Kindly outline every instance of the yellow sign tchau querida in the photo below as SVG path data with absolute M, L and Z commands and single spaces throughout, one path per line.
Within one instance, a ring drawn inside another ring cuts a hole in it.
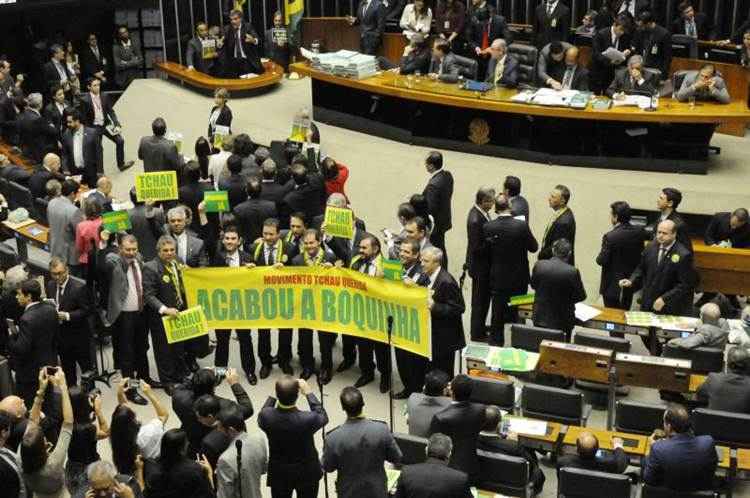
M 353 210 L 346 208 L 338 208 L 331 206 L 327 206 L 325 212 L 323 227 L 326 235 L 338 237 L 351 240 L 354 236 L 354 223 Z
M 177 317 L 162 316 L 162 319 L 168 343 L 170 344 L 187 340 L 209 334 L 209 329 L 203 309 L 199 306 L 194 306 L 179 313 Z
M 157 201 L 178 199 L 178 189 L 176 171 L 161 171 L 136 175 L 136 193 L 138 202 L 151 201 Z
M 186 268 L 182 274 L 189 306 L 202 306 L 209 327 L 219 329 L 286 328 L 301 328 L 326 331 L 370 339 L 388 343 L 387 325 L 389 316 L 393 316 L 392 344 L 396 347 L 429 358 L 431 357 L 431 326 L 427 289 L 369 276 L 349 269 L 314 267 L 287 267 L 279 269 L 270 267 L 242 268 Z

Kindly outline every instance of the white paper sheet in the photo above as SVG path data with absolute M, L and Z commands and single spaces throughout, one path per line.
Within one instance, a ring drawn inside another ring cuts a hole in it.
M 579 321 L 585 322 L 592 319 L 601 314 L 601 310 L 585 304 L 583 303 L 575 303 L 575 316 Z

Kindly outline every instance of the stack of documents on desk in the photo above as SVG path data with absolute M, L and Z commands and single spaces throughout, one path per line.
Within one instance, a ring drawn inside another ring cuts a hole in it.
M 547 106 L 555 106 L 568 107 L 572 98 L 578 94 L 579 92 L 575 90 L 562 90 L 558 91 L 550 88 L 540 88 L 534 95 L 530 101 L 530 103 Z
M 627 95 L 621 99 L 613 99 L 612 103 L 614 107 L 629 106 L 635 106 L 644 109 L 651 107 L 651 97 L 643 95 Z
M 345 50 L 329 53 L 315 53 L 303 49 L 302 54 L 309 59 L 313 68 L 339 76 L 360 79 L 372 76 L 378 71 L 378 65 L 375 56 L 361 54 L 353 51 Z
M 625 313 L 626 323 L 631 326 L 650 327 L 654 327 L 666 330 L 689 331 L 695 330 L 700 325 L 700 320 L 696 318 L 668 315 L 659 315 L 649 312 L 631 311 Z
M 492 346 L 481 343 L 470 343 L 463 351 L 463 357 L 468 360 L 472 360 L 483 362 L 489 369 L 498 371 L 511 372 L 529 372 L 535 369 L 539 359 L 539 354 L 515 348 L 504 348 Z

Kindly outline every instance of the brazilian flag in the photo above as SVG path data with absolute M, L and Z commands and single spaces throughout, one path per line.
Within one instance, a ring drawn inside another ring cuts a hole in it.
M 284 10 L 285 20 L 291 45 L 299 47 L 301 38 L 300 31 L 301 20 L 304 13 L 304 0 L 285 0 L 285 6 Z

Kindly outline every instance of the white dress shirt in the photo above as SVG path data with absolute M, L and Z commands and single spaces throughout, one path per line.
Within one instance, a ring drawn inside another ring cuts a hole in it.
M 122 311 L 131 312 L 139 311 L 139 305 L 137 285 L 138 280 L 142 285 L 142 274 L 137 263 L 135 263 L 132 267 L 128 261 L 127 279 L 128 281 L 128 290 L 125 301 L 122 308 Z M 136 275 L 134 271 L 137 273 L 138 278 L 136 281 Z
M 171 235 L 176 239 L 177 243 L 177 254 L 183 263 L 187 263 L 187 253 L 188 239 L 187 234 L 184 230 L 181 234 L 177 235 Z
M 84 130 L 82 125 L 78 130 L 73 133 L 73 161 L 76 167 L 80 169 L 84 167 L 84 159 L 83 146 Z

